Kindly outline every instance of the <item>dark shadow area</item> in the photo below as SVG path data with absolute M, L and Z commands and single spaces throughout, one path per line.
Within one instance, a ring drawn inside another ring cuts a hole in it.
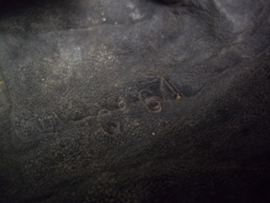
M 0 189 L 0 201 L 4 203 L 43 203 L 76 202 L 93 203 L 98 202 L 133 203 L 217 203 L 266 203 L 270 202 L 269 190 L 270 182 L 270 39 L 270 1 L 244 0 L 187 1 L 135 0 L 49 0 L 11 1 L 0 1 Z

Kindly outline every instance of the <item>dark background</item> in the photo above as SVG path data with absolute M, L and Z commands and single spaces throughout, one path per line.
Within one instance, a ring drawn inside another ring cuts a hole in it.
M 120 0 L 16 1 L 0 1 L 0 154 L 1 158 L 0 171 L 1 202 L 269 202 L 270 166 L 270 111 L 269 49 L 270 35 L 269 16 L 270 2 L 251 0 L 180 1 L 170 4 L 166 1 L 132 0 Z

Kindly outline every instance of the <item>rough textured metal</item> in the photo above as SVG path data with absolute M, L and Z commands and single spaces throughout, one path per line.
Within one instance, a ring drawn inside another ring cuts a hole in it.
M 0 26 L 0 149 L 1 160 L 0 169 L 1 202 L 132 202 L 269 202 L 270 168 L 270 34 L 270 0 L 237 0 L 181 1 L 168 5 L 163 1 L 137 0 L 77 0 L 55 1 L 22 1 L 2 2 Z

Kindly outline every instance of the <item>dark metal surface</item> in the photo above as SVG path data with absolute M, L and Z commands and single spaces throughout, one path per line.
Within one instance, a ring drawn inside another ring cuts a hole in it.
M 166 5 L 165 1 L 135 0 L 79 0 L 57 1 L 43 0 L 24 3 L 19 1 L 1 1 L 0 28 L 0 146 L 1 159 L 0 170 L 1 202 L 202 202 L 269 202 L 270 168 L 270 37 L 269 0 L 226 0 L 180 1 L 175 4 Z

